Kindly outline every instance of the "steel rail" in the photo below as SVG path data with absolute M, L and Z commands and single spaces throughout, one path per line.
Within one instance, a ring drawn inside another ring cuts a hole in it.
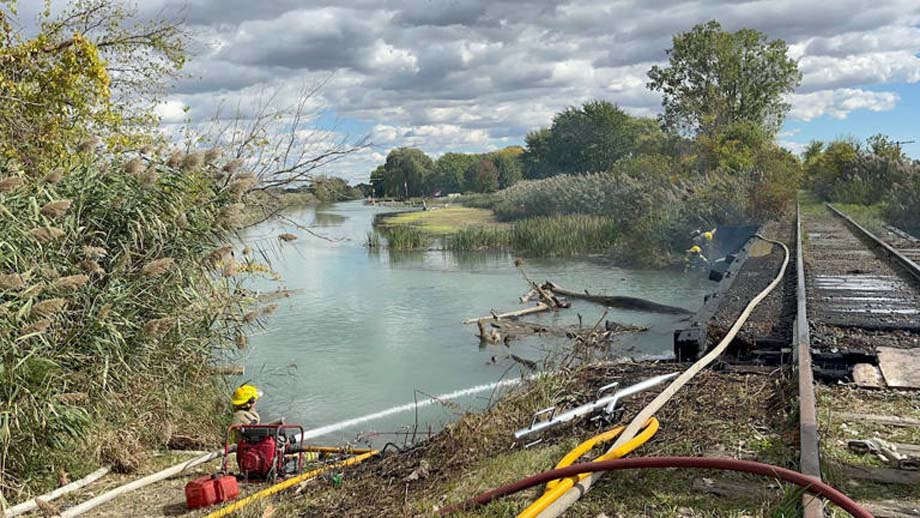
M 856 222 L 852 218 L 829 203 L 825 205 L 835 214 L 846 222 L 857 235 L 867 240 L 894 263 L 913 277 L 916 281 L 920 281 L 920 266 L 915 262 Z
M 811 355 L 809 326 L 806 303 L 807 296 L 805 280 L 803 244 L 803 231 L 800 208 L 797 203 L 796 220 L 796 265 L 797 281 L 796 290 L 797 308 L 794 332 L 794 354 L 798 371 L 800 454 L 800 471 L 804 474 L 821 480 L 818 431 L 816 409 L 816 400 Z M 803 514 L 804 518 L 822 518 L 824 514 L 823 504 L 818 497 L 805 492 L 802 496 Z

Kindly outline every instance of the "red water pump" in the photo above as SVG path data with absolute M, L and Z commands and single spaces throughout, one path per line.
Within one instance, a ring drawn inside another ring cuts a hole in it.
M 245 480 L 262 480 L 273 481 L 280 477 L 296 473 L 302 470 L 304 458 L 303 451 L 298 447 L 303 435 L 303 428 L 299 425 L 273 424 L 257 424 L 253 425 L 241 425 L 230 427 L 225 445 L 224 472 L 226 472 L 226 463 L 229 452 L 231 436 L 236 432 L 238 439 L 236 457 L 241 478 Z M 286 459 L 285 453 L 297 453 L 296 459 Z

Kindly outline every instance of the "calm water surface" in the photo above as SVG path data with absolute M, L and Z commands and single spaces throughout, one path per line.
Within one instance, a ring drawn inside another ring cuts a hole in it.
M 268 292 L 282 287 L 296 292 L 282 302 L 263 330 L 254 330 L 243 359 L 247 378 L 264 388 L 266 393 L 259 407 L 264 418 L 282 416 L 311 430 L 435 395 L 520 375 L 512 360 L 506 358 L 509 353 L 539 361 L 552 351 L 566 346 L 564 341 L 537 337 L 513 341 L 511 347 L 497 346 L 480 347 L 475 325 L 462 325 L 463 319 L 487 314 L 491 307 L 503 312 L 522 308 L 517 299 L 528 288 L 509 254 L 428 252 L 393 254 L 369 251 L 364 245 L 375 214 L 389 209 L 365 206 L 359 201 L 293 211 L 286 217 L 336 241 L 318 239 L 284 221 L 270 221 L 248 230 L 243 240 L 261 251 L 284 280 L 255 282 L 253 287 Z M 706 280 L 673 272 L 626 270 L 599 259 L 531 259 L 526 259 L 526 271 L 533 280 L 551 280 L 570 289 L 642 297 L 695 310 L 712 284 Z M 432 405 L 419 410 L 397 413 L 321 434 L 319 442 L 335 443 L 355 439 L 357 433 L 371 434 L 378 444 L 395 438 L 387 433 L 401 431 L 418 421 L 421 430 L 437 429 L 463 409 L 480 408 L 487 403 L 492 391 L 453 400 L 460 408 Z M 613 310 L 607 318 L 623 323 L 650 327 L 649 331 L 625 337 L 614 346 L 614 353 L 638 357 L 670 354 L 671 335 L 679 317 Z M 532 321 L 560 324 L 576 323 L 579 312 L 589 327 L 602 315 L 603 307 L 575 300 L 571 309 L 528 317 Z M 280 244 L 276 236 L 283 231 L 301 235 L 297 241 Z

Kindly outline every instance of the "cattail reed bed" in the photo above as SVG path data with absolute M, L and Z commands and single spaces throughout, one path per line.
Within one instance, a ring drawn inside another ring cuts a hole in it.
M 510 231 L 490 229 L 467 229 L 448 239 L 448 247 L 454 249 L 480 249 L 499 243 L 519 253 L 546 255 L 568 255 L 611 251 L 625 262 L 643 265 L 663 265 L 683 255 L 691 231 L 700 228 L 710 228 L 723 224 L 740 224 L 772 218 L 792 200 L 796 189 L 780 189 L 770 183 L 769 177 L 755 173 L 696 173 L 673 177 L 641 176 L 616 171 L 581 175 L 560 175 L 541 180 L 525 181 L 493 194 L 464 196 L 461 200 L 467 206 L 492 209 L 497 219 L 510 223 Z
M 507 249 L 515 252 L 533 256 L 564 256 L 594 253 L 608 251 L 616 244 L 619 233 L 615 221 L 608 217 L 576 214 L 572 215 L 529 218 L 514 222 L 510 227 L 469 227 L 444 238 L 444 247 L 450 250 L 461 251 Z
M 52 171 L 41 171 L 0 160 L 0 212 L 9 215 L 0 226 L 0 395 L 0 490 L 5 501 L 17 501 L 57 485 L 61 472 L 74 479 L 101 465 L 137 467 L 146 448 L 164 446 L 173 434 L 191 429 L 200 434 L 220 433 L 225 388 L 206 369 L 215 355 L 234 354 L 250 313 L 267 314 L 238 285 L 239 279 L 214 266 L 213 252 L 223 245 L 228 232 L 239 224 L 247 189 L 253 185 L 252 178 L 241 173 L 241 180 L 224 184 L 213 180 L 221 170 L 233 175 L 243 164 L 219 163 L 216 153 L 135 154 L 123 157 L 94 157 L 92 152 Z M 128 437 L 132 444 L 121 449 L 104 447 L 106 442 Z

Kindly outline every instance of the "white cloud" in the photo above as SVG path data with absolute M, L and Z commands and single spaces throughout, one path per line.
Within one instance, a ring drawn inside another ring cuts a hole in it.
M 891 92 L 879 92 L 857 89 L 844 88 L 833 90 L 825 90 L 804 94 L 793 95 L 791 99 L 792 108 L 790 112 L 790 117 L 804 121 L 808 121 L 823 115 L 828 115 L 836 119 L 845 119 L 850 112 L 861 109 L 867 109 L 873 111 L 885 111 L 893 109 L 900 97 L 896 94 Z
M 891 110 L 899 102 L 896 94 L 867 87 L 897 82 L 920 82 L 920 3 L 915 0 L 836 0 L 832 6 L 817 0 L 776 0 L 755 2 L 728 0 L 618 0 L 561 0 L 557 3 L 533 0 L 357 0 L 348 6 L 329 0 L 278 0 L 260 3 L 243 0 L 155 0 L 157 9 L 188 3 L 188 18 L 199 41 L 188 69 L 192 77 L 181 82 L 163 110 L 174 121 L 180 104 L 189 104 L 192 119 L 203 120 L 213 116 L 221 98 L 227 106 L 248 105 L 262 93 L 281 88 L 285 100 L 294 99 L 301 86 L 332 76 L 316 99 L 317 106 L 371 125 L 374 148 L 336 166 L 356 168 L 348 173 L 366 177 L 378 155 L 395 146 L 418 146 L 435 155 L 454 149 L 486 149 L 521 142 L 527 132 L 550 123 L 553 113 L 592 98 L 607 98 L 635 115 L 654 116 L 660 108 L 660 95 L 645 88 L 649 67 L 664 60 L 673 35 L 714 18 L 730 31 L 748 26 L 786 40 L 804 75 L 801 88 L 791 97 L 793 118 L 805 121 L 824 115 L 842 119 L 855 110 Z
M 162 123 L 167 124 L 179 123 L 183 121 L 187 115 L 186 111 L 188 107 L 182 102 L 173 98 L 173 100 L 168 100 L 158 103 L 154 108 L 154 112 L 160 119 Z

